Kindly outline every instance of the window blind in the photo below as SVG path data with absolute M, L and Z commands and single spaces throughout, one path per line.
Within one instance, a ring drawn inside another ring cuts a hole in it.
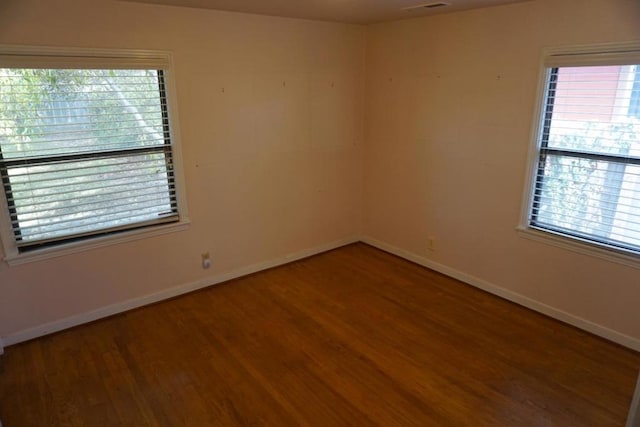
M 0 172 L 15 242 L 20 251 L 86 237 L 178 220 L 178 215 L 164 74 L 160 69 L 84 69 L 76 67 L 67 69 L 51 68 L 0 68 Z
M 539 153 L 529 219 L 530 226 L 547 230 L 625 251 L 640 253 L 640 120 L 635 116 L 634 103 L 638 96 L 638 86 L 634 85 L 638 64 L 623 64 L 618 60 L 612 65 L 590 65 L 552 67 L 547 69 L 545 100 L 542 107 L 539 137 Z

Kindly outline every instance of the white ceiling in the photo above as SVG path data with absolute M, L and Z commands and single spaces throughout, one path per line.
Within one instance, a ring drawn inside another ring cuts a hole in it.
M 532 0 L 123 0 L 127 1 L 196 8 L 222 10 L 267 15 L 339 22 L 365 24 L 429 15 L 446 13 L 468 9 L 479 8 L 511 3 L 515 3 Z M 448 6 L 430 9 L 426 8 L 420 8 L 407 11 L 402 8 L 438 2 L 450 3 Z

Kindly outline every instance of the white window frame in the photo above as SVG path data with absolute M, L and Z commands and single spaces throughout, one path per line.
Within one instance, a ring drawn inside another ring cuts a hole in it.
M 640 269 L 640 256 L 634 252 L 604 246 L 588 240 L 566 235 L 549 230 L 544 230 L 530 226 L 529 218 L 534 196 L 534 192 L 543 124 L 542 118 L 547 88 L 547 69 L 554 67 L 568 67 L 582 65 L 625 65 L 632 62 L 640 65 L 640 41 L 633 41 L 624 43 L 613 43 L 551 47 L 543 49 L 542 55 L 539 67 L 539 76 L 531 136 L 530 149 L 528 155 L 524 189 L 520 220 L 517 229 L 521 237 L 569 250 L 575 252 Z
M 170 134 L 175 188 L 179 219 L 175 222 L 92 237 L 82 240 L 64 243 L 20 253 L 13 237 L 6 193 L 2 191 L 0 197 L 0 238 L 5 256 L 3 260 L 12 266 L 71 254 L 97 248 L 184 230 L 188 227 L 189 223 L 182 160 L 174 71 L 172 55 L 170 51 L 142 50 L 67 48 L 32 46 L 18 46 L 0 45 L 0 67 L 13 66 L 28 67 L 29 65 L 42 67 L 61 68 L 65 65 L 80 69 L 83 65 L 97 67 L 135 66 L 139 68 L 142 66 L 164 70 L 164 75 L 170 125 Z

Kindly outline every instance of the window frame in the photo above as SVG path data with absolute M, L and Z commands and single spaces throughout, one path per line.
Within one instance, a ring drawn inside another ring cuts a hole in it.
M 610 43 L 586 45 L 578 45 L 544 48 L 541 55 L 534 113 L 531 130 L 529 149 L 521 210 L 520 220 L 516 229 L 521 237 L 590 256 L 640 269 L 640 252 L 603 243 L 547 228 L 531 225 L 529 220 L 533 214 L 535 200 L 537 196 L 536 183 L 544 141 L 543 134 L 551 118 L 546 110 L 550 69 L 583 65 L 599 66 L 614 65 L 626 65 L 630 62 L 640 64 L 640 40 L 623 43 Z
M 10 205 L 3 190 L 0 196 L 0 239 L 4 253 L 4 260 L 11 266 L 81 252 L 92 249 L 184 230 L 188 227 L 189 222 L 183 171 L 173 61 L 171 52 L 167 51 L 150 50 L 98 49 L 0 45 L 0 67 L 15 66 L 26 68 L 33 66 L 48 68 L 60 68 L 69 67 L 81 69 L 85 68 L 125 68 L 130 67 L 163 70 L 162 76 L 167 103 L 166 112 L 169 121 L 170 141 L 170 152 L 176 197 L 178 221 L 162 223 L 103 234 L 97 233 L 82 239 L 68 241 L 20 252 L 14 238 L 14 233 L 11 226 Z

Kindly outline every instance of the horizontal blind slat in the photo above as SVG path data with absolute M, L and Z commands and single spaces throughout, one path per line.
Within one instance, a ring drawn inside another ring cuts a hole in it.
M 122 200 L 129 200 L 131 197 L 117 197 L 117 195 L 124 194 L 130 194 L 130 191 L 120 191 L 116 192 L 103 193 L 93 196 L 85 196 L 75 197 L 71 200 L 74 202 L 71 208 L 72 209 L 82 206 L 91 206 L 101 202 L 104 203 L 104 199 L 106 196 L 111 203 Z M 42 203 L 29 205 L 29 207 L 40 207 L 35 210 L 20 209 L 20 215 L 28 215 L 40 213 L 49 212 L 59 204 L 62 200 L 55 200 Z M 156 191 L 140 193 L 137 193 L 137 197 L 143 197 L 161 195 L 168 196 L 172 199 L 175 195 L 175 190 L 166 191 L 163 187 L 162 191 Z M 82 202 L 88 199 L 98 199 L 87 202 Z
M 120 125 L 125 124 L 125 126 L 131 123 L 138 123 L 139 119 L 122 119 L 122 114 L 113 114 L 111 118 L 106 115 L 94 115 L 94 117 L 99 117 L 106 120 L 95 120 L 84 122 L 80 122 L 76 121 L 72 123 L 65 123 L 51 124 L 47 125 L 47 128 L 86 128 L 92 126 L 97 127 L 105 125 Z M 11 130 L 22 129 L 24 126 L 1 126 L 2 121 L 0 118 L 0 129 Z M 115 129 L 122 129 L 119 127 Z M 117 121 L 113 120 L 117 118 Z M 7 133 L 5 133 L 6 138 Z
M 54 138 L 43 141 L 36 141 L 32 144 L 42 144 L 40 143 L 49 144 L 55 146 L 55 144 L 68 143 L 83 141 L 93 141 L 106 139 L 111 140 L 115 137 L 109 135 L 105 135 L 103 136 L 95 136 L 88 138 L 78 138 L 56 139 Z M 152 138 L 144 138 L 147 140 L 158 143 L 158 145 L 164 143 L 165 139 L 156 137 Z M 123 142 L 132 146 L 139 140 L 133 139 L 131 140 L 123 141 Z M 130 134 L 128 135 L 122 135 L 123 137 L 138 136 L 137 134 Z M 73 149 L 73 144 L 69 148 L 71 152 Z M 2 145 L 8 145 L 8 142 L 3 142 Z M 100 146 L 100 143 L 96 143 L 95 146 Z M 162 136 L 162 132 L 157 136 Z M 168 132 L 163 134 L 168 135 Z
M 88 178 L 98 176 L 103 177 L 101 180 L 76 180 L 76 183 L 88 184 L 95 182 L 104 182 L 104 176 L 105 175 L 113 175 L 118 172 L 112 170 L 89 172 L 61 177 L 54 176 L 66 170 L 54 170 L 56 171 L 38 172 L 32 174 L 28 173 L 21 175 L 12 176 L 12 181 L 10 185 L 13 187 L 28 186 L 29 188 L 38 189 L 62 187 L 72 184 L 69 181 L 76 178 Z M 127 174 L 114 179 L 127 179 L 139 177 L 148 177 L 168 174 L 163 165 L 155 164 L 147 164 L 140 166 L 146 168 L 162 168 L 162 172 L 143 171 L 143 173 Z M 61 184 L 45 186 L 35 185 L 41 183 L 54 183 L 61 180 Z M 93 170 L 89 167 L 85 167 L 86 170 Z M 38 176 L 41 177 L 38 179 L 33 179 Z M 66 171 L 71 171 L 74 169 L 69 169 Z M 55 175 L 48 177 L 46 175 Z
M 31 133 L 21 133 L 18 135 L 22 138 L 46 137 L 46 142 L 49 143 L 63 140 L 52 139 L 51 136 L 57 135 L 91 134 L 91 133 L 96 131 L 96 129 L 88 129 L 80 129 L 50 132 L 51 131 L 42 131 Z M 116 132 L 134 130 L 140 131 L 141 127 L 153 129 L 153 126 L 148 126 L 150 125 L 139 123 L 143 120 L 138 120 L 138 126 L 116 127 L 111 127 L 104 129 L 96 128 L 108 134 L 104 136 L 114 137 L 135 136 L 139 135 L 139 133 L 126 133 L 123 135 L 111 135 L 110 132 Z M 169 132 L 161 130 L 163 126 L 156 126 L 160 129 L 156 130 L 154 129 L 154 133 L 169 135 Z M 37 143 L 39 142 L 31 140 L 29 143 Z M 160 115 L 155 119 L 161 119 Z M 108 124 L 108 122 L 104 122 L 103 124 Z
M 50 118 L 67 118 L 70 114 L 68 113 L 64 115 L 54 115 L 44 114 L 52 111 L 59 112 L 68 111 L 72 111 L 77 110 L 77 107 L 58 107 L 54 108 L 16 108 L 11 110 L 12 113 L 37 112 L 44 113 L 41 115 Z M 165 100 L 161 102 L 156 102 L 145 104 L 139 103 L 134 105 L 139 108 L 164 107 L 168 106 Z M 117 115 L 114 113 L 107 113 L 105 114 L 79 114 L 73 117 L 102 117 L 112 115 Z M 32 117 L 41 117 L 35 115 Z
M 166 180 L 167 173 L 159 174 L 139 173 L 141 174 L 130 175 L 111 178 L 108 181 L 113 184 L 105 184 L 105 179 L 97 179 L 82 181 L 74 183 L 63 182 L 55 185 L 30 186 L 29 183 L 17 183 L 10 186 L 16 191 L 31 191 L 50 190 L 60 188 L 64 189 L 72 185 L 83 185 L 83 191 L 91 190 L 108 187 L 109 185 L 140 184 L 147 182 L 153 183 L 157 180 Z M 38 182 L 48 182 L 45 179 Z M 90 184 L 100 184 L 92 187 Z M 142 179 L 135 179 L 137 178 L 144 178 Z
M 613 208 L 605 208 L 607 207 L 598 209 L 598 212 L 580 212 L 586 215 L 598 215 L 610 220 L 614 220 L 619 212 Z M 548 205 L 550 201 L 551 203 L 554 199 L 547 197 L 542 197 L 535 202 L 534 203 L 534 207 L 541 210 L 546 209 L 554 209 Z M 623 211 L 621 214 L 625 216 L 624 222 L 630 224 L 635 224 L 640 225 L 640 215 L 627 213 Z M 570 213 L 566 213 L 562 215 L 563 220 L 567 218 L 582 219 L 585 217 Z M 624 207 L 633 208 L 632 205 L 621 206 Z M 590 222 L 585 219 L 584 222 Z
M 45 216 L 38 216 L 31 218 L 21 220 L 20 228 L 23 234 L 31 229 L 40 229 L 44 227 L 48 228 L 54 226 L 57 232 L 63 230 L 77 227 L 80 225 L 90 225 L 103 222 L 108 218 L 113 218 L 123 213 L 138 212 L 143 211 L 147 212 L 144 216 L 151 216 L 158 215 L 162 212 L 171 210 L 170 205 L 170 201 L 165 198 L 154 198 L 156 199 L 124 204 L 114 204 L 106 208 L 98 208 L 65 214 Z M 97 218 L 95 214 L 108 209 L 108 213 L 100 214 L 100 221 L 95 221 L 83 222 L 84 220 Z M 59 227 L 60 224 L 67 224 L 71 222 L 74 224 L 69 227 Z M 18 221 L 12 221 L 14 226 L 18 226 Z M 57 220 L 50 220 L 55 217 Z

